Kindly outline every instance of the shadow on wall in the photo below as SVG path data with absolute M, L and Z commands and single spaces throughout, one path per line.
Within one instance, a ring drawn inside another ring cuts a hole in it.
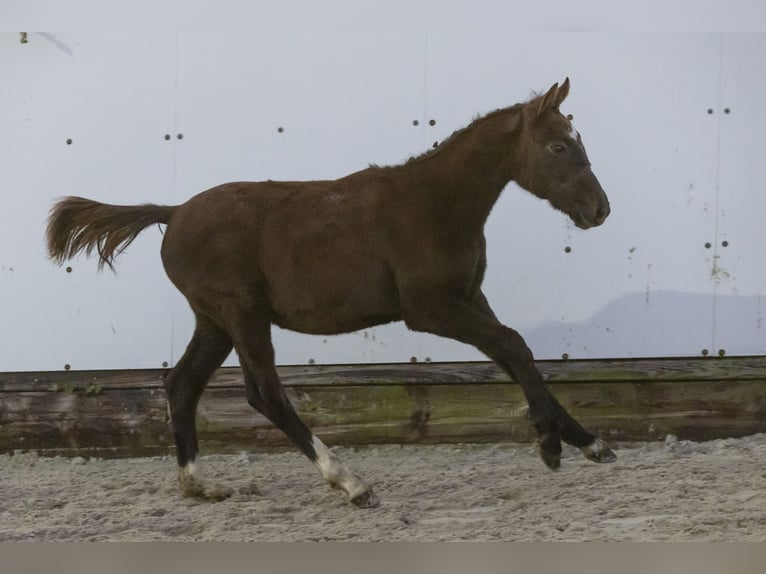
M 766 330 L 763 326 L 760 296 L 718 296 L 670 291 L 657 291 L 644 293 L 631 293 L 613 301 L 593 316 L 580 323 L 555 322 L 522 331 L 523 335 L 538 358 L 552 359 L 560 358 L 565 354 L 570 358 L 608 358 L 717 355 L 722 352 L 728 355 L 753 355 L 766 354 Z

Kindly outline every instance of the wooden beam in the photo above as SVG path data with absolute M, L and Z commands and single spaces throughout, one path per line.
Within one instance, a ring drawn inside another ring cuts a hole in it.
M 495 365 L 483 363 L 466 363 L 279 367 L 279 372 L 295 408 L 314 431 L 330 444 L 359 444 L 437 442 L 530 442 L 535 439 L 522 393 Z M 669 435 L 698 440 L 766 432 L 766 357 L 739 357 L 731 358 L 579 361 L 540 361 L 538 365 L 554 395 L 586 427 L 611 441 L 657 440 Z M 0 451 L 33 450 L 46 454 L 71 454 L 101 456 L 132 456 L 172 452 L 172 434 L 168 426 L 163 382 L 167 369 L 150 370 L 0 373 Z M 285 436 L 245 403 L 242 376 L 238 368 L 219 369 L 204 395 L 198 411 L 199 438 L 204 452 L 231 452 L 288 446 Z

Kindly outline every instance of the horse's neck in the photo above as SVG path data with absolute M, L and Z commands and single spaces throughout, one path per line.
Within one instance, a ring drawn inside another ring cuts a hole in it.
M 416 160 L 412 168 L 418 170 L 418 177 L 423 183 L 422 192 L 430 195 L 432 201 L 439 204 L 442 214 L 447 210 L 465 222 L 466 227 L 482 229 L 491 210 L 503 189 L 514 176 L 513 170 L 502 150 L 508 148 L 495 141 L 491 133 L 471 132 L 466 131 L 444 143 L 441 148 Z

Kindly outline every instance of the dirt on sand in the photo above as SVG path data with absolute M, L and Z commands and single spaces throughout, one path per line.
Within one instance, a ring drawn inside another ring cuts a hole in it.
M 485 445 L 391 446 L 334 449 L 353 471 L 372 483 L 382 502 L 377 509 L 361 510 L 347 503 L 344 493 L 330 489 L 307 459 L 298 453 L 219 455 L 202 457 L 205 477 L 236 489 L 231 499 L 213 504 L 183 498 L 178 490 L 174 457 L 111 460 L 74 458 L 42 458 L 30 453 L 0 456 L 0 541 L 28 540 L 41 541 L 422 541 L 483 540 L 528 541 L 766 540 L 766 435 L 695 443 L 668 438 L 664 443 L 632 443 L 617 448 L 618 462 L 607 465 L 590 464 L 576 449 L 566 448 L 560 472 L 547 471 L 531 445 Z

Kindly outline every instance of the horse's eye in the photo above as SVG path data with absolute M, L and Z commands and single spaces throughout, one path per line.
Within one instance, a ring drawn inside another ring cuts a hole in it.
M 555 143 L 548 146 L 549 150 L 555 153 L 562 153 L 566 148 L 564 144 L 559 143 Z

